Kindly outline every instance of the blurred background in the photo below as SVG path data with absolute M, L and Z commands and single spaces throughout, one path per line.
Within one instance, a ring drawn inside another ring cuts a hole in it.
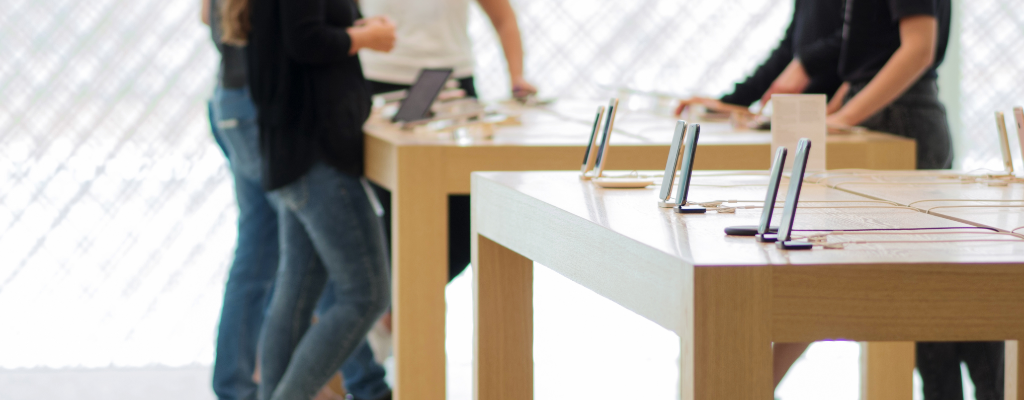
M 180 398 L 211 398 L 209 368 L 226 271 L 235 242 L 235 210 L 232 185 L 223 155 L 211 139 L 206 104 L 212 90 L 218 56 L 199 17 L 200 0 L 0 0 L 0 278 L 0 399 L 35 398 L 59 382 L 76 398 L 91 398 L 79 390 L 109 390 L 95 399 L 129 392 L 123 378 L 130 375 L 137 390 Z M 546 97 L 600 99 L 622 88 L 684 96 L 722 94 L 759 64 L 779 40 L 791 17 L 793 0 L 512 0 L 524 38 L 526 75 Z M 598 387 L 588 398 L 615 398 L 650 386 L 651 399 L 675 394 L 674 371 L 678 348 L 675 336 L 552 273 L 538 271 L 536 301 L 558 306 L 537 314 L 538 398 L 552 398 L 567 388 Z M 955 169 L 1001 168 L 992 112 L 1024 104 L 1024 9 L 1018 0 L 956 0 L 950 49 L 940 74 L 940 86 L 957 142 Z M 829 397 L 841 400 L 858 398 L 857 345 L 849 343 L 815 344 L 780 389 L 779 397 L 789 400 Z M 463 276 L 449 288 L 449 398 L 468 399 L 471 323 L 469 277 Z M 477 87 L 484 99 L 498 100 L 510 92 L 499 44 L 484 14 L 474 5 L 470 27 L 476 55 Z M 611 341 L 636 343 L 636 347 L 590 361 L 589 349 Z

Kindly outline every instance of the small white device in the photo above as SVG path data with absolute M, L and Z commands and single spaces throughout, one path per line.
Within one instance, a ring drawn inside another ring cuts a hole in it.
M 671 208 L 678 204 L 671 202 L 672 189 L 677 171 L 679 167 L 680 159 L 682 154 L 681 149 L 687 126 L 687 122 L 683 120 L 679 120 L 676 125 L 663 177 L 661 189 L 659 196 L 659 206 L 663 208 Z
M 1020 146 L 1022 157 L 1024 157 L 1024 107 L 1020 107 L 1018 106 L 1013 109 L 1015 123 L 1017 130 L 1018 141 Z
M 1003 112 L 997 111 L 995 114 L 997 127 L 1004 166 L 1004 171 L 1011 175 L 1014 172 L 1008 137 L 1004 114 Z
M 618 98 L 612 98 L 609 102 L 606 110 L 600 142 L 597 148 L 595 169 L 592 180 L 596 185 L 606 188 L 641 188 L 654 184 L 653 180 L 636 176 L 607 177 L 602 174 L 607 163 L 610 140 L 613 132 L 615 119 L 618 108 Z

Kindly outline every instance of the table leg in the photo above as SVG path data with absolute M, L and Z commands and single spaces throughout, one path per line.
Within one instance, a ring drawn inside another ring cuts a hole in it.
M 862 373 L 861 388 L 861 399 L 866 400 L 911 400 L 913 396 L 913 376 L 916 355 L 915 342 L 862 342 L 861 369 Z
M 445 310 L 445 289 L 448 271 L 448 211 L 446 187 L 444 181 L 444 157 L 436 149 L 399 149 L 397 182 L 392 194 L 392 297 L 395 356 L 395 377 L 394 398 L 398 400 L 441 400 L 446 398 Z
M 767 400 L 773 398 L 771 318 L 771 268 L 751 267 L 713 267 L 694 269 L 694 296 L 688 308 L 685 295 L 683 300 L 684 324 L 679 331 L 681 343 L 680 360 L 680 397 L 684 400 L 726 399 L 735 400 Z M 688 310 L 692 310 L 692 318 L 687 318 Z
M 473 400 L 531 400 L 533 396 L 533 265 L 532 261 L 482 236 L 476 235 L 476 258 L 473 264 L 473 285 L 475 330 L 474 339 Z
M 1024 380 L 1024 353 L 1020 348 L 1020 340 L 1013 340 L 1005 342 L 1005 392 L 1004 396 L 1006 400 L 1024 400 L 1024 391 L 1021 384 Z

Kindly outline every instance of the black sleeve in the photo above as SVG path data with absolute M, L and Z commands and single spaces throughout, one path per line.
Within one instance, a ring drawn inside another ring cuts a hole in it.
M 345 28 L 341 27 L 328 25 L 326 21 L 326 0 L 278 0 L 281 19 L 284 48 L 288 57 L 299 63 L 316 64 L 329 64 L 341 62 L 351 57 L 349 53 L 351 46 L 351 39 Z
M 927 15 L 936 16 L 938 7 L 935 0 L 888 0 L 893 22 L 897 22 L 906 17 L 917 15 Z
M 719 100 L 725 103 L 745 106 L 749 106 L 760 99 L 778 76 L 782 73 L 794 57 L 793 50 L 794 23 L 792 20 L 782 41 L 773 51 L 767 60 L 759 66 L 755 72 L 744 81 L 735 85 L 734 91 L 724 96 Z
M 809 76 L 820 76 L 827 73 L 837 74 L 842 44 L 842 28 L 832 34 L 816 41 L 806 46 L 796 56 L 800 61 Z

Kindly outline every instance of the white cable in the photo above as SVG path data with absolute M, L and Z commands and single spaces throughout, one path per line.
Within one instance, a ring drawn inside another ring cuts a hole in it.
M 1020 200 L 1004 200 L 1000 199 L 988 200 L 964 199 L 930 199 L 926 200 L 921 200 L 912 202 L 906 205 L 911 208 L 914 204 L 928 202 L 1015 202 L 1024 203 L 1024 199 Z
M 932 210 L 944 208 L 1024 208 L 1024 203 L 1019 205 L 971 205 L 949 206 L 939 206 L 930 208 L 924 211 L 930 215 Z
M 927 181 L 919 182 L 881 182 L 859 181 L 850 181 L 846 182 L 841 182 L 834 185 L 830 187 L 837 188 L 842 185 L 847 184 L 854 184 L 877 185 L 901 185 L 924 184 L 930 185 L 945 184 L 952 184 L 961 185 L 971 183 L 977 183 L 972 181 L 964 182 L 966 181 L 946 182 L 925 182 Z
M 995 232 L 989 231 L 981 232 L 977 231 L 965 232 L 938 231 L 928 232 L 922 232 L 918 231 L 914 232 L 906 231 L 833 231 L 808 236 L 809 239 L 825 238 L 829 236 L 850 235 L 987 235 L 1010 236 L 1024 240 L 1024 235 L 1010 232 Z
M 1024 243 L 1024 240 L 1004 240 L 982 239 L 977 239 L 975 240 L 945 240 L 923 241 L 858 241 L 835 243 L 828 243 L 821 246 L 827 249 L 843 249 L 845 245 L 856 244 L 867 244 L 890 243 L 949 243 L 972 242 L 994 242 L 1017 243 Z

